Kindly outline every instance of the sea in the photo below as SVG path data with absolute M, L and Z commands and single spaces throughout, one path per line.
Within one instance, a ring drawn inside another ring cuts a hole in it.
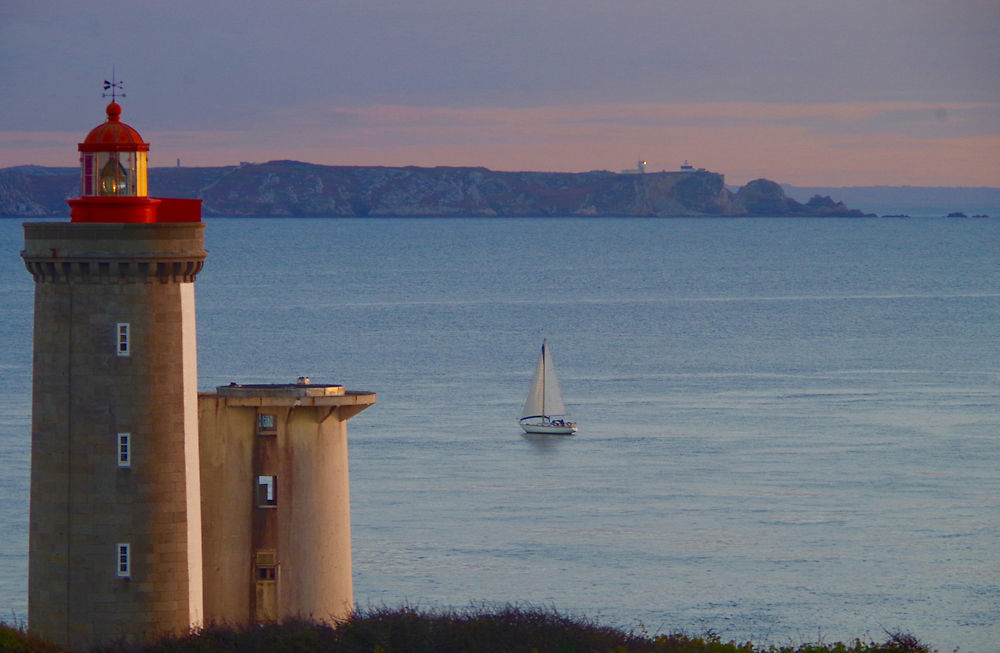
M 355 601 L 361 608 L 476 609 L 510 605 L 544 609 L 652 635 L 680 632 L 765 644 L 885 640 L 889 633 L 909 633 L 942 652 L 1000 652 L 1000 219 L 909 218 L 503 219 L 206 219 L 207 265 L 196 281 L 200 387 L 294 381 L 298 376 L 378 393 L 378 403 L 349 421 Z M 23 624 L 26 612 L 33 283 L 18 255 L 24 241 L 20 220 L 0 220 L 0 337 L 0 379 L 0 496 L 0 619 Z M 545 337 L 579 433 L 575 437 L 527 436 L 516 424 Z

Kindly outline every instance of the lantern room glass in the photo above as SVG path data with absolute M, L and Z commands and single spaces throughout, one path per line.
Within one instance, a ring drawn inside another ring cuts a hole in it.
M 120 152 L 84 152 L 81 157 L 81 196 L 147 196 L 147 153 L 126 151 Z
M 129 172 L 121 165 L 119 156 L 112 154 L 108 161 L 102 166 L 99 179 L 99 194 L 116 196 L 134 194 L 128 192 L 131 186 Z M 133 179 L 135 175 L 130 175 Z

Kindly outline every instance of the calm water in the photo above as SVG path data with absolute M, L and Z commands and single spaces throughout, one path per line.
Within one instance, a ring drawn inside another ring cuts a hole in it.
M 718 632 L 725 637 L 776 643 L 885 637 L 885 630 L 910 632 L 943 652 L 992 653 L 1000 645 L 1000 220 L 715 220 L 214 220 L 207 224 L 208 263 L 197 284 L 201 388 L 231 382 L 288 382 L 300 375 L 379 393 L 379 403 L 350 421 L 355 592 L 358 604 L 436 607 L 515 603 L 546 606 L 614 625 L 657 631 Z M 0 619 L 25 613 L 32 283 L 17 255 L 23 243 L 19 220 L 0 222 L 6 255 L 0 258 L 1 373 L 9 391 L 0 397 L 0 517 L 8 532 L 0 551 Z M 516 424 L 542 338 L 549 338 L 567 401 L 582 428 L 576 438 L 544 439 L 523 436 Z

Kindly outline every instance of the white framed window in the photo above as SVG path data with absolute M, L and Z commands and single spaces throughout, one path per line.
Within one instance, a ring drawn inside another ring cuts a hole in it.
M 130 543 L 116 543 L 117 563 L 117 571 L 116 573 L 119 578 L 130 578 L 131 574 Z
M 257 477 L 256 498 L 258 507 L 276 507 L 277 503 L 277 476 L 271 476 L 261 475 Z
M 116 437 L 117 451 L 117 464 L 119 468 L 131 468 L 131 437 L 130 433 L 117 433 Z
M 130 356 L 130 327 L 129 323 L 120 322 L 116 324 L 116 351 L 118 356 L 123 357 Z

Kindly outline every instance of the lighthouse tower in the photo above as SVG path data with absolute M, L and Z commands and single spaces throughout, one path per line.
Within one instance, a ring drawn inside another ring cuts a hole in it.
M 28 620 L 31 632 L 72 649 L 119 638 L 138 639 L 167 632 L 184 632 L 202 619 L 202 571 L 194 280 L 205 258 L 199 200 L 154 199 L 147 196 L 147 154 L 149 147 L 136 130 L 121 121 L 122 107 L 112 99 L 105 122 L 93 129 L 79 146 L 81 166 L 80 198 L 70 200 L 71 222 L 26 223 L 23 259 L 35 282 Z

